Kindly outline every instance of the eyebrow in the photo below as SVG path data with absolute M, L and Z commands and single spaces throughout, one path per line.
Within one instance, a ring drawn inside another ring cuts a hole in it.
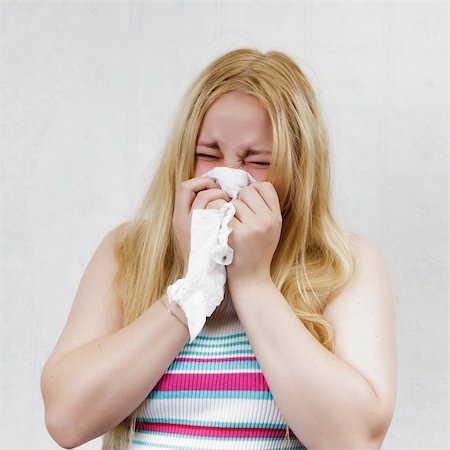
M 264 150 L 248 149 L 244 152 L 244 156 L 259 155 L 263 154 L 270 155 L 272 152 L 269 150 Z M 209 142 L 198 142 L 197 145 L 201 145 L 213 148 L 219 150 L 221 149 L 216 141 L 208 143 Z

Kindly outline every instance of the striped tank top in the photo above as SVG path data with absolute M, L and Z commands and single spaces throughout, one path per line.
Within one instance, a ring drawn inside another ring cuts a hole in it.
M 260 449 L 288 449 L 295 450 L 306 449 L 291 431 L 286 436 L 286 423 L 274 400 L 245 332 L 238 318 L 232 302 L 226 297 L 206 323 L 201 332 L 192 343 L 187 343 L 149 394 L 136 424 L 134 438 L 130 447 L 134 450 L 143 450 L 147 448 L 180 450 L 189 449 L 229 450 Z

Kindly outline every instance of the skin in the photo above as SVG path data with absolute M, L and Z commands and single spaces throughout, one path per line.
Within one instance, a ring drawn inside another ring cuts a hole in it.
M 233 230 L 228 242 L 234 250 L 233 262 L 227 268 L 227 281 L 234 306 L 279 409 L 292 430 L 309 450 L 379 450 L 393 415 L 396 392 L 396 339 L 393 294 L 385 261 L 378 249 L 368 240 L 356 235 L 350 235 L 351 249 L 356 259 L 356 270 L 348 284 L 324 309 L 323 314 L 334 329 L 336 341 L 335 352 L 331 353 L 316 340 L 292 310 L 269 276 L 270 262 L 279 240 L 281 222 L 277 195 L 271 183 L 266 182 L 267 168 L 255 163 L 270 161 L 270 155 L 242 156 L 246 148 L 271 149 L 269 118 L 256 99 L 247 95 L 233 93 L 220 98 L 206 113 L 199 136 L 194 177 L 177 185 L 173 219 L 174 231 L 182 249 L 184 260 L 188 262 L 191 215 L 195 208 L 219 208 L 229 198 L 211 178 L 199 176 L 211 168 L 224 165 L 247 170 L 258 182 L 241 190 L 238 200 L 233 200 L 237 212 L 229 225 Z M 115 293 L 110 287 L 118 268 L 114 254 L 115 228 L 104 237 L 85 269 L 63 331 L 42 371 L 41 384 L 47 429 L 58 444 L 65 448 L 74 448 L 107 432 L 132 413 L 154 387 L 170 364 L 189 340 L 189 331 L 157 300 L 137 319 L 125 326 Z M 204 139 L 216 138 L 219 148 L 209 149 L 199 144 Z M 176 312 L 180 316 L 184 313 L 180 307 Z
M 270 160 L 272 144 L 271 128 L 268 115 L 257 99 L 247 94 L 234 92 L 222 96 L 207 111 L 198 136 L 195 161 L 195 177 L 178 185 L 173 223 L 182 248 L 186 267 L 189 253 L 189 228 L 192 210 L 198 208 L 218 208 L 230 198 L 212 180 L 200 175 L 215 167 L 224 166 L 246 170 L 258 181 L 241 190 L 235 203 L 236 213 L 229 225 L 232 230 L 228 241 L 234 252 L 233 262 L 226 267 L 228 285 L 234 306 L 280 410 L 292 429 L 310 450 L 335 449 L 379 449 L 392 419 L 396 394 L 396 352 L 394 298 L 384 257 L 371 242 L 361 236 L 350 234 L 351 249 L 356 259 L 356 270 L 346 287 L 325 308 L 323 313 L 335 331 L 335 353 L 328 351 L 315 339 L 291 309 L 286 300 L 271 280 L 270 264 L 279 241 L 282 223 L 279 201 L 275 188 L 267 179 L 267 164 Z M 265 154 L 243 155 L 248 148 L 269 151 Z
M 258 181 L 241 190 L 237 199 L 232 200 L 236 210 L 235 217 L 229 222 L 229 227 L 233 230 L 229 238 L 229 244 L 236 252 L 231 264 L 226 266 L 228 282 L 250 276 L 257 279 L 270 278 L 270 264 L 281 234 L 281 215 L 278 197 L 273 185 L 266 181 L 272 152 L 272 131 L 269 117 L 266 110 L 257 98 L 251 95 L 237 92 L 232 92 L 223 95 L 207 110 L 199 132 L 196 148 L 194 178 L 179 184 L 176 196 L 173 223 L 176 234 L 182 248 L 186 268 L 189 254 L 190 226 L 193 208 L 220 208 L 222 204 L 231 200 L 226 193 L 212 180 L 201 175 L 211 169 L 224 166 L 247 171 Z

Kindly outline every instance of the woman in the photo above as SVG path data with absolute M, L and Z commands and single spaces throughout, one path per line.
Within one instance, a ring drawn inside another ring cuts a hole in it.
M 371 242 L 360 236 L 342 231 L 332 216 L 327 133 L 313 89 L 300 68 L 287 55 L 274 50 L 265 54 L 253 49 L 237 49 L 217 58 L 195 79 L 185 95 L 157 171 L 136 217 L 110 231 L 103 239 L 84 272 L 63 332 L 43 370 L 41 382 L 48 431 L 61 446 L 72 448 L 104 434 L 104 449 L 146 448 L 238 448 L 379 449 L 392 419 L 396 395 L 395 301 L 383 256 Z M 185 312 L 179 304 L 167 303 L 167 288 L 188 273 L 191 222 L 193 210 L 219 208 L 231 200 L 236 209 L 228 241 L 235 254 L 226 271 L 225 298 L 207 321 L 201 333 L 190 344 Z M 203 174 L 216 166 L 245 170 L 256 179 L 232 200 L 214 180 Z

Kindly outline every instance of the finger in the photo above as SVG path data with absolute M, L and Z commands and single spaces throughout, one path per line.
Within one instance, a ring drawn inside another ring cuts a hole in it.
M 233 230 L 237 230 L 243 225 L 236 216 L 235 216 L 231 218 L 231 219 L 228 223 L 228 227 L 229 227 Z M 229 243 L 232 238 L 233 233 L 231 233 L 229 239 Z
M 258 182 L 251 184 L 259 193 L 261 197 L 265 202 L 269 209 L 274 213 L 280 214 L 280 207 L 278 195 L 272 183 L 265 181 L 267 182 Z
M 242 223 L 249 221 L 255 216 L 255 213 L 242 201 L 238 199 L 233 199 L 232 202 L 235 207 L 236 211 L 234 217 L 235 217 Z
M 221 199 L 217 199 L 210 202 L 208 203 L 206 207 L 206 209 L 220 209 L 223 204 L 227 203 L 225 200 Z
M 209 189 L 220 189 L 220 186 L 213 180 L 209 177 L 197 177 L 184 181 L 178 184 L 176 190 L 175 203 L 174 208 L 182 211 L 186 214 L 189 214 L 194 200 L 198 192 Z
M 249 186 L 241 190 L 238 195 L 238 199 L 245 203 L 254 214 L 262 214 L 266 212 L 269 208 L 266 202 L 262 197 L 259 191 L 253 185 L 249 185 Z
M 205 209 L 208 204 L 214 200 L 221 199 L 227 202 L 231 200 L 225 191 L 218 189 L 209 189 L 199 192 L 196 196 L 194 201 L 192 204 L 192 209 Z

